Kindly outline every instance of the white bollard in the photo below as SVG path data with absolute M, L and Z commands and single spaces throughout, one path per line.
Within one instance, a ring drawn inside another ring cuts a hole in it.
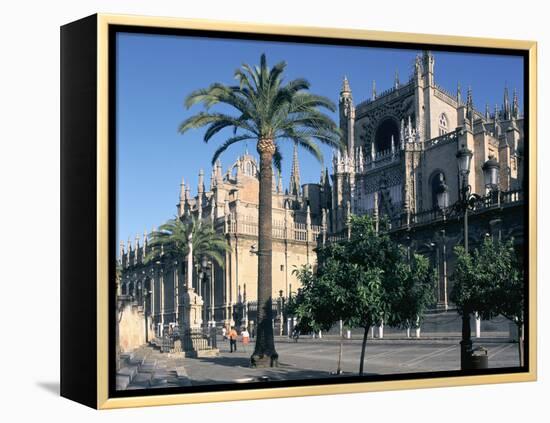
M 481 321 L 480 317 L 478 313 L 475 313 L 475 317 L 476 321 L 475 323 L 476 331 L 476 338 L 480 338 L 481 336 Z
M 287 334 L 290 338 L 291 334 L 291 318 L 287 318 Z

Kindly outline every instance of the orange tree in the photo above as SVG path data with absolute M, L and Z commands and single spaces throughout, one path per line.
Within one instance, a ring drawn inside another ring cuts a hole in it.
M 363 328 L 363 336 L 359 368 L 359 374 L 363 376 L 368 333 L 371 327 L 384 323 L 393 327 L 407 327 L 420 321 L 425 311 L 434 301 L 435 273 L 430 266 L 428 258 L 414 253 L 408 260 L 405 249 L 391 239 L 386 230 L 376 230 L 375 220 L 368 216 L 355 217 L 351 219 L 350 239 L 340 242 L 332 243 L 318 249 L 318 268 L 314 274 L 310 268 L 302 268 L 296 272 L 303 286 L 299 295 L 296 299 L 293 310 L 300 319 L 301 330 L 328 330 L 337 320 L 342 320 L 346 326 Z

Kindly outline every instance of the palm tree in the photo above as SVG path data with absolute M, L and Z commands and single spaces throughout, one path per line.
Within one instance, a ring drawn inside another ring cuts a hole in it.
M 254 140 L 260 157 L 259 198 L 258 299 L 258 322 L 255 349 L 251 357 L 251 366 L 277 366 L 278 355 L 275 349 L 272 322 L 272 163 L 279 171 L 282 159 L 279 143 L 289 141 L 301 146 L 322 162 L 322 154 L 315 140 L 336 148 L 341 148 L 339 130 L 331 118 L 318 109 L 324 108 L 334 112 L 336 107 L 328 98 L 307 92 L 310 85 L 306 79 L 296 79 L 284 84 L 282 75 L 287 63 L 281 62 L 269 69 L 265 54 L 261 55 L 260 66 L 252 67 L 246 63 L 233 74 L 239 85 L 231 86 L 215 83 L 204 89 L 195 90 L 184 100 L 187 108 L 202 102 L 206 110 L 189 117 L 179 126 L 179 132 L 183 134 L 190 129 L 207 126 L 204 138 L 205 143 L 225 128 L 232 128 L 232 135 L 213 153 L 212 164 L 229 146 L 243 141 Z M 236 111 L 236 115 L 209 111 L 211 107 L 219 103 L 231 107 Z
M 214 261 L 223 268 L 224 262 L 224 256 L 225 252 L 229 251 L 229 247 L 223 235 L 217 233 L 211 225 L 205 224 L 198 219 L 192 218 L 186 220 L 182 220 L 178 217 L 174 217 L 159 227 L 159 231 L 153 231 L 151 234 L 150 249 L 145 261 L 149 261 L 157 257 L 162 249 L 164 254 L 176 257 L 186 257 L 189 252 L 189 235 L 192 234 L 192 249 L 194 259 L 198 260 L 204 256 L 208 257 Z

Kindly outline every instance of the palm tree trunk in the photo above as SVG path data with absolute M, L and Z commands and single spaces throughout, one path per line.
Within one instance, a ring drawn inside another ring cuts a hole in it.
M 278 366 L 278 355 L 275 349 L 272 321 L 272 196 L 272 162 L 275 146 L 272 139 L 258 140 L 257 149 L 260 155 L 259 211 L 258 270 L 257 320 L 258 324 L 255 348 L 251 358 L 251 366 L 256 367 Z
M 370 329 L 370 325 L 366 325 L 364 329 L 364 334 L 362 342 L 362 347 L 361 351 L 360 362 L 359 375 L 362 376 L 364 372 L 363 373 L 364 367 L 364 361 L 366 350 L 367 339 L 368 333 Z

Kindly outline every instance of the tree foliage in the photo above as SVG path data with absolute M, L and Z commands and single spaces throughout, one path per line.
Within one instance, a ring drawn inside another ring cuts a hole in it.
M 322 154 L 315 140 L 338 149 L 342 146 L 340 131 L 330 116 L 320 110 L 324 109 L 333 112 L 337 109 L 330 99 L 309 92 L 310 84 L 306 79 L 298 78 L 285 83 L 283 77 L 287 64 L 283 60 L 270 68 L 267 63 L 266 55 L 262 53 L 259 66 L 244 64 L 233 73 L 238 84 L 228 85 L 217 82 L 206 88 L 199 89 L 189 94 L 184 104 L 188 108 L 201 102 L 206 110 L 191 116 L 180 124 L 179 132 L 183 134 L 191 129 L 206 127 L 204 142 L 208 142 L 224 129 L 231 129 L 231 134 L 216 151 L 212 158 L 212 163 L 233 144 L 243 142 L 270 139 L 276 142 L 273 163 L 279 171 L 282 157 L 278 142 L 283 141 L 291 141 L 300 146 L 322 161 Z M 209 111 L 212 107 L 220 104 L 230 106 L 236 114 Z
M 504 316 L 518 324 L 523 324 L 524 296 L 524 282 L 523 271 L 513 247 L 513 240 L 505 241 L 494 241 L 488 236 L 481 245 L 470 254 L 466 253 L 463 247 L 459 246 L 455 247 L 455 252 L 457 256 L 457 263 L 452 277 L 454 284 L 450 299 L 455 303 L 460 314 L 477 312 L 484 319 L 491 319 L 499 315 Z
M 224 262 L 224 254 L 231 249 L 223 235 L 216 232 L 212 226 L 201 221 L 193 217 L 183 220 L 175 216 L 160 226 L 158 230 L 152 232 L 149 245 L 150 247 L 146 258 L 146 262 L 157 258 L 162 250 L 165 255 L 170 255 L 176 257 L 186 257 L 189 251 L 189 237 L 192 233 L 193 256 L 197 258 L 204 256 L 208 257 L 214 261 L 223 268 Z
M 328 330 L 337 320 L 342 320 L 346 326 L 364 328 L 363 347 L 360 368 L 362 374 L 367 333 L 370 327 L 383 323 L 395 327 L 407 327 L 415 324 L 421 319 L 426 308 L 434 302 L 435 275 L 426 257 L 413 253 L 409 259 L 404 248 L 392 240 L 386 231 L 378 231 L 374 219 L 368 216 L 355 217 L 351 219 L 350 239 L 341 242 L 333 243 L 317 249 L 318 267 L 315 274 L 309 266 L 298 269 L 296 273 L 302 285 L 302 290 L 296 300 L 295 311 L 300 320 L 300 330 Z

